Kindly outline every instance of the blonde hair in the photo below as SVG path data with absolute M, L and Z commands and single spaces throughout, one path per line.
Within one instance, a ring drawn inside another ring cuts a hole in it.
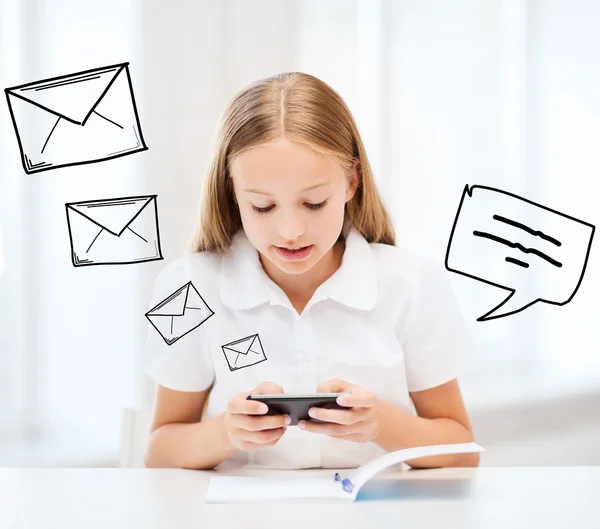
M 287 72 L 256 81 L 234 95 L 222 115 L 216 136 L 200 203 L 200 214 L 188 246 L 190 252 L 210 251 L 222 254 L 228 251 L 234 235 L 242 226 L 229 168 L 233 158 L 250 149 L 284 138 L 308 146 L 321 155 L 335 159 L 349 177 L 355 161 L 359 162 L 359 184 L 354 196 L 345 204 L 346 216 L 367 241 L 395 245 L 395 237 L 392 223 L 379 195 L 362 141 L 351 113 L 342 98 L 328 85 L 314 76 L 300 72 Z

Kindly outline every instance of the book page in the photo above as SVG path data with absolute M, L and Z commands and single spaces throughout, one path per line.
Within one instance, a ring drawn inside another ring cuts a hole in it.
M 323 477 L 304 478 L 289 476 L 276 477 L 260 476 L 225 476 L 211 477 L 206 497 L 206 503 L 233 503 L 308 500 L 312 502 L 344 501 L 353 502 L 352 495 L 343 490 L 340 483 L 334 480 L 334 472 L 332 472 L 331 478 Z
M 481 446 L 473 442 L 468 443 L 460 443 L 436 445 L 414 447 L 387 453 L 364 464 L 351 472 L 348 477 L 353 485 L 352 495 L 355 497 L 362 486 L 377 473 L 386 468 L 398 463 L 413 459 L 427 456 L 451 454 L 462 453 L 481 452 L 486 451 Z
M 351 492 L 345 491 L 341 482 L 335 480 L 335 471 L 331 472 L 331 477 L 305 477 L 283 476 L 278 477 L 262 476 L 211 476 L 205 501 L 207 503 L 247 503 L 283 501 L 290 502 L 300 501 L 321 502 L 353 502 L 362 486 L 378 472 L 395 464 L 420 457 L 457 453 L 481 452 L 486 450 L 475 443 L 457 443 L 409 448 L 385 454 L 366 463 L 351 472 L 348 477 L 353 485 Z

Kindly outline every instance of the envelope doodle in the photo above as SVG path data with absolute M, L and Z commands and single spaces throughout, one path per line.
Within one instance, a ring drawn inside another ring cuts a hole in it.
M 71 246 L 72 261 L 74 266 L 110 264 L 129 264 L 163 259 L 160 243 L 156 195 L 66 203 L 67 221 Z
M 243 368 L 251 366 L 267 360 L 258 334 L 254 334 L 221 346 L 227 360 L 230 371 L 234 371 Z
M 190 281 L 146 313 L 146 317 L 162 337 L 167 345 L 171 345 L 178 340 L 198 327 L 215 314 L 208 306 L 202 297 Z
M 99 162 L 147 150 L 141 129 L 133 92 L 128 63 L 93 69 L 43 80 L 5 89 L 6 96 L 21 155 L 24 171 L 29 174 L 62 167 Z

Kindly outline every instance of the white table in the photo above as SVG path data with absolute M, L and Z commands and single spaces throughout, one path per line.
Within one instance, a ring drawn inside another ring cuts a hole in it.
M 403 466 L 387 469 L 365 484 L 354 504 L 205 504 L 204 499 L 209 478 L 217 472 L 168 469 L 64 468 L 60 469 L 0 468 L 0 528 L 5 529 L 126 529 L 251 528 L 362 529 L 384 527 L 405 528 L 516 529 L 600 527 L 600 466 L 592 467 L 489 467 L 410 470 Z M 298 475 L 303 472 L 318 475 L 332 475 L 332 469 L 316 469 L 293 471 L 237 470 L 220 471 L 217 475 Z M 347 475 L 347 468 L 339 472 Z

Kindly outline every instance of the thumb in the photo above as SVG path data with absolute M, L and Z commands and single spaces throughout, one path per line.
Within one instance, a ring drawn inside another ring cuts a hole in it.
M 331 379 L 323 382 L 317 386 L 317 392 L 321 392 L 328 393 L 326 392 L 336 393 L 350 391 L 352 384 L 344 380 L 340 379 Z
M 283 394 L 284 391 L 282 386 L 272 382 L 264 381 L 254 388 L 251 393 L 256 394 Z

